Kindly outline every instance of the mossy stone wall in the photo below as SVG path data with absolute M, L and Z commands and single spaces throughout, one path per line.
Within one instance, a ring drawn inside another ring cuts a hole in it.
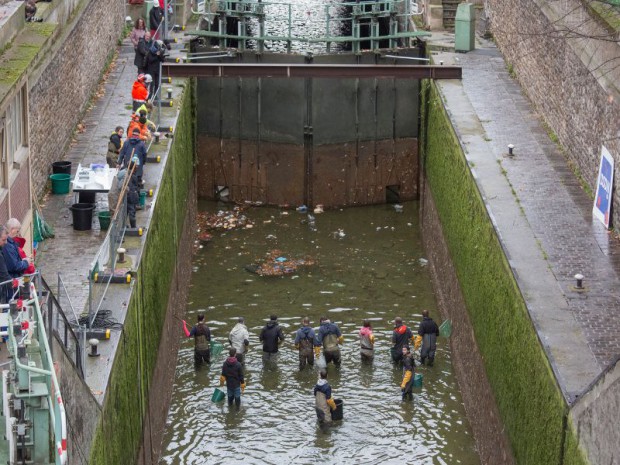
M 574 434 L 566 422 L 568 409 L 539 340 L 522 296 L 506 258 L 483 201 L 434 82 L 425 82 L 423 89 L 423 117 L 421 135 L 421 150 L 424 176 L 435 202 L 444 238 L 455 269 L 466 309 L 473 328 L 488 380 L 494 393 L 498 409 L 517 463 L 531 465 L 587 464 L 574 444 Z M 465 346 L 454 350 L 468 350 Z
M 180 104 L 181 111 L 178 118 L 173 141 L 157 196 L 134 286 L 127 310 L 122 339 L 119 344 L 106 393 L 102 417 L 93 442 L 89 464 L 94 465 L 125 464 L 136 463 L 143 438 L 144 425 L 148 421 L 153 421 L 149 414 L 149 397 L 152 388 L 161 389 L 152 385 L 162 338 L 167 337 L 163 332 L 169 306 L 171 285 L 175 277 L 179 249 L 184 245 L 181 239 L 187 213 L 190 209 L 195 149 L 194 86 L 190 82 L 185 88 Z

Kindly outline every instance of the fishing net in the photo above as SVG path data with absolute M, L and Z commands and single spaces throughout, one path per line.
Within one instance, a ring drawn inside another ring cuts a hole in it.
M 446 320 L 440 325 L 439 330 L 440 336 L 445 337 L 447 338 L 451 336 L 452 330 L 452 324 L 450 319 Z
M 210 344 L 211 357 L 216 357 L 220 355 L 224 347 L 221 343 L 215 341 L 211 341 Z
M 38 211 L 35 211 L 34 220 L 34 225 L 33 238 L 35 242 L 40 242 L 45 239 L 54 237 L 54 232 L 51 226 L 46 223 Z

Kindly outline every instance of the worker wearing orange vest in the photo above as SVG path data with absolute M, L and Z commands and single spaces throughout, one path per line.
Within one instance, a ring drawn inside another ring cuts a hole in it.
M 151 81 L 152 81 L 152 77 L 148 74 L 140 74 L 137 78 L 133 85 L 132 89 L 133 109 L 134 112 L 142 105 L 147 102 L 148 96 L 148 87 Z
M 143 111 L 139 116 L 136 114 L 132 115 L 132 119 L 129 125 L 127 130 L 128 134 L 132 134 L 134 129 L 138 129 L 140 133 L 139 137 L 142 141 L 146 142 L 151 139 L 151 133 L 148 128 L 146 116 Z

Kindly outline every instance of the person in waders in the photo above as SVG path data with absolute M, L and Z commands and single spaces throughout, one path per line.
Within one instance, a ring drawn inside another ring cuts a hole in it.
M 223 386 L 226 382 L 227 390 L 228 405 L 232 407 L 233 399 L 238 410 L 240 406 L 241 398 L 241 394 L 244 390 L 246 386 L 243 373 L 243 369 L 236 357 L 236 348 L 229 348 L 229 356 L 223 364 L 220 380 L 220 386 Z
M 394 329 L 392 335 L 392 340 L 393 346 L 391 349 L 391 354 L 393 362 L 397 363 L 402 361 L 402 348 L 406 345 L 408 345 L 410 340 L 413 340 L 413 334 L 410 328 L 403 324 L 402 318 L 396 317 L 394 321 Z
M 271 315 L 268 323 L 262 330 L 259 336 L 259 340 L 263 345 L 263 361 L 268 362 L 276 362 L 278 354 L 279 346 L 285 339 L 282 330 L 277 321 L 277 315 Z
M 294 342 L 295 347 L 299 352 L 299 366 L 300 372 L 306 365 L 313 366 L 314 362 L 313 353 L 313 348 L 315 337 L 315 332 L 310 326 L 310 321 L 308 317 L 304 317 L 302 321 L 302 326 L 296 331 Z
M 439 327 L 429 316 L 429 310 L 423 310 L 423 319 L 419 326 L 414 348 L 417 350 L 421 343 L 421 364 L 425 366 L 426 359 L 428 359 L 428 366 L 433 367 L 436 350 L 436 341 L 439 334 Z
M 370 321 L 365 319 L 359 333 L 360 341 L 360 351 L 362 362 L 371 362 L 374 356 L 374 342 L 375 340 Z
M 332 391 L 327 379 L 327 370 L 321 370 L 319 376 L 320 376 L 318 381 L 314 388 L 313 392 L 315 399 L 315 409 L 319 423 L 319 425 L 322 429 L 329 427 L 332 423 L 332 411 L 336 409 L 336 404 L 332 395 Z
M 341 355 L 339 347 L 339 344 L 342 344 L 344 339 L 339 328 L 336 324 L 330 322 L 328 318 L 323 316 L 320 320 L 320 325 L 315 342 L 315 353 L 316 357 L 320 357 L 320 348 L 323 347 L 323 350 L 326 364 L 333 362 L 335 366 L 340 366 L 341 362 Z
M 233 328 L 230 333 L 228 339 L 231 347 L 236 348 L 236 357 L 239 362 L 243 365 L 245 361 L 245 355 L 248 349 L 249 345 L 249 333 L 245 324 L 245 319 L 242 317 L 238 317 L 238 322 Z
M 414 380 L 415 368 L 415 362 L 413 357 L 408 346 L 403 346 L 402 350 L 403 372 L 403 379 L 401 385 L 402 400 L 406 400 L 408 399 L 413 400 L 413 396 L 412 392 Z
M 186 337 L 194 337 L 195 345 L 194 359 L 196 365 L 200 365 L 203 361 L 210 365 L 210 348 L 211 334 L 209 328 L 204 320 L 204 314 L 199 314 L 197 324 L 192 327 L 191 331 L 187 329 L 187 324 L 185 320 L 183 320 L 183 327 Z

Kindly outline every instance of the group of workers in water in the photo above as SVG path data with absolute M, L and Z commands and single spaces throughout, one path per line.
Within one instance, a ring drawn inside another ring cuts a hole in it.
M 439 327 L 429 316 L 428 310 L 423 310 L 423 318 L 415 335 L 400 317 L 395 318 L 391 341 L 391 359 L 396 364 L 402 365 L 403 375 L 400 387 L 403 400 L 413 399 L 413 388 L 416 363 L 411 348 L 415 351 L 420 350 L 420 364 L 433 366 Z M 315 359 L 324 358 L 323 367 L 330 363 L 340 367 L 341 361 L 340 345 L 344 344 L 344 338 L 339 327 L 326 317 L 321 317 L 318 330 L 312 329 L 309 317 L 303 317 L 300 328 L 295 332 L 294 345 L 299 354 L 299 370 L 314 366 Z M 220 379 L 220 386 L 226 384 L 228 405 L 240 407 L 241 395 L 245 389 L 244 366 L 250 335 L 242 316 L 227 337 L 230 345 L 228 356 L 223 364 Z M 320 425 L 327 426 L 332 423 L 332 413 L 337 407 L 331 388 L 327 380 L 327 368 L 321 368 L 319 372 L 319 379 L 314 388 L 315 408 Z M 211 351 L 211 332 L 205 320 L 204 314 L 198 314 L 197 322 L 190 330 L 185 320 L 182 321 L 185 336 L 194 338 L 195 344 L 194 356 L 196 364 L 210 363 Z M 264 362 L 276 362 L 280 345 L 286 340 L 282 328 L 278 323 L 276 315 L 272 315 L 260 332 L 259 339 L 262 344 Z M 363 362 L 371 362 L 374 357 L 375 338 L 370 320 L 364 320 L 363 325 L 359 331 L 360 355 Z

